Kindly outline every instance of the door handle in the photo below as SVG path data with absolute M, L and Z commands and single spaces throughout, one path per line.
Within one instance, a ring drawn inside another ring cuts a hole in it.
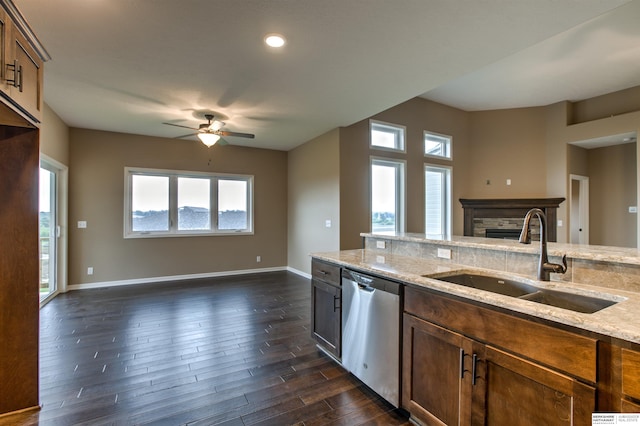
M 472 385 L 474 386 L 476 385 L 476 381 L 477 361 L 477 354 L 474 353 L 472 357 Z

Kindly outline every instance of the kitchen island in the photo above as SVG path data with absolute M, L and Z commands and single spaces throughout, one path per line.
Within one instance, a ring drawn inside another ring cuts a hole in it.
M 640 412 L 640 291 L 640 264 L 636 250 L 551 244 L 548 252 L 552 258 L 568 254 L 569 268 L 566 275 L 553 275 L 550 282 L 537 281 L 535 271 L 538 253 L 538 245 L 525 246 L 513 241 L 460 237 L 445 240 L 431 239 L 415 234 L 363 234 L 365 249 L 313 254 L 314 262 L 358 271 L 404 284 L 401 333 L 402 385 L 401 406 L 410 412 L 415 421 L 427 424 L 497 424 L 514 421 L 511 416 L 525 418 L 520 424 L 553 421 L 549 424 L 590 424 L 591 413 L 598 411 L 621 412 Z M 583 313 L 444 281 L 440 279 L 460 272 L 493 276 L 503 280 L 516 279 L 538 289 L 560 291 L 567 295 L 588 296 L 607 301 L 612 305 L 591 313 Z

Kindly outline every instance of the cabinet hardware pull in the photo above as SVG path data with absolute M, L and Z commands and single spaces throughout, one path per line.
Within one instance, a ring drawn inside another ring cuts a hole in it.
M 477 359 L 477 354 L 474 353 L 472 357 L 472 385 L 474 386 L 476 385 L 476 381 Z
M 336 312 L 336 311 L 341 308 L 340 307 L 339 303 L 336 307 L 336 302 L 341 300 L 342 299 L 338 296 L 333 296 L 333 311 Z
M 325 272 L 327 271 L 319 270 L 319 273 L 323 275 L 327 275 L 329 273 Z
M 13 63 L 6 64 L 8 71 L 14 72 L 13 79 L 6 78 L 6 82 L 12 86 L 19 89 L 21 93 L 23 90 L 23 75 L 22 66 L 18 64 L 18 60 L 14 60 Z
M 464 379 L 464 372 L 465 374 L 464 365 L 464 358 L 465 356 L 464 349 L 460 348 L 460 378 L 463 379 Z

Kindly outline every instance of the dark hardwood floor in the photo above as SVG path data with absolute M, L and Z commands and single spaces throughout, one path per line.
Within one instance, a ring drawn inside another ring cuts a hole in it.
M 222 278 L 76 291 L 59 296 L 41 309 L 40 362 L 40 410 L 0 418 L 0 425 L 119 425 L 142 424 L 165 425 L 409 425 L 409 421 L 318 349 L 309 335 L 310 281 L 287 271 Z

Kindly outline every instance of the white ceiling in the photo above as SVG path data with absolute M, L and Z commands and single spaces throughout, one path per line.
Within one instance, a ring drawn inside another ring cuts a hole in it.
M 544 105 L 563 100 L 578 100 L 640 84 L 640 0 L 254 0 L 14 0 L 53 59 L 45 64 L 45 101 L 69 126 L 173 138 L 184 134 L 184 129 L 163 125 L 162 121 L 197 127 L 205 112 L 212 112 L 226 121 L 226 130 L 257 134 L 255 140 L 228 138 L 232 144 L 288 150 L 338 126 L 346 126 L 414 97 L 422 96 L 468 110 Z M 284 33 L 289 42 L 282 51 L 275 51 L 262 44 L 263 35 L 272 32 Z

